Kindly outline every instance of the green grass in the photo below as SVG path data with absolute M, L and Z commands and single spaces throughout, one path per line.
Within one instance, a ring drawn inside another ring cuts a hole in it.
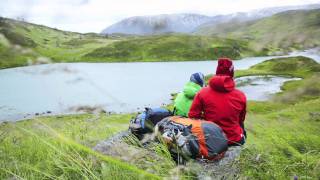
M 159 171 L 153 171 L 153 174 L 138 168 L 140 164 L 130 164 L 111 156 L 103 155 L 90 149 L 100 141 L 119 131 L 127 129 L 129 120 L 132 115 L 113 115 L 109 116 L 103 115 L 98 116 L 90 115 L 74 115 L 70 116 L 64 116 L 46 117 L 15 123 L 5 123 L 0 125 L 0 157 L 1 161 L 0 170 L 0 179 L 14 178 L 31 179 L 103 179 L 107 178 L 118 179 L 159 179 L 159 175 L 165 174 L 155 174 L 162 169 L 153 167 Z
M 302 179 L 306 179 L 306 177 L 312 177 L 316 179 L 320 177 L 319 171 L 320 147 L 319 123 L 320 117 L 312 117 L 310 113 L 320 113 L 320 98 L 303 102 L 298 102 L 293 105 L 274 103 L 257 103 L 255 102 L 249 103 L 249 112 L 246 121 L 246 126 L 248 130 L 248 141 L 245 149 L 241 156 L 240 165 L 243 176 L 253 177 L 256 179 L 284 179 L 293 178 L 295 175 Z

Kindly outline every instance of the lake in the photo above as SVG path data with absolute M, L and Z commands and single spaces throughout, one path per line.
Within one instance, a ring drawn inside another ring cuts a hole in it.
M 134 112 L 146 106 L 154 107 L 170 103 L 171 93 L 178 92 L 183 88 L 184 84 L 188 81 L 191 74 L 195 72 L 201 72 L 205 74 L 210 74 L 215 73 L 217 61 L 193 61 L 191 62 L 175 62 L 125 63 L 64 63 L 30 66 L 0 70 L 0 121 L 11 120 L 18 120 L 32 117 L 36 114 L 62 114 L 73 113 L 88 107 L 100 108 L 106 111 L 119 113 Z M 251 66 L 274 57 L 253 57 L 235 61 L 234 60 L 235 70 L 246 69 Z M 257 100 L 266 100 L 268 97 L 261 95 L 266 93 L 260 91 L 260 87 L 250 84 L 245 87 L 241 87 L 244 92 L 248 94 L 248 99 Z M 290 56 L 304 55 L 313 58 L 319 62 L 320 60 L 320 55 L 312 51 L 305 51 L 291 54 Z M 276 83 L 271 83 L 273 88 L 270 92 L 273 93 L 278 92 L 282 83 L 290 79 L 279 79 L 274 77 L 272 78 Z M 263 84 L 260 78 L 259 83 Z M 260 94 L 255 96 L 255 92 Z

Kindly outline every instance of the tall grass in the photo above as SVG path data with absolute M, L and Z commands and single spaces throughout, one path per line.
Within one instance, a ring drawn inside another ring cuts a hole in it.
M 0 179 L 12 178 L 33 179 L 103 179 L 107 178 L 118 179 L 159 179 L 159 177 L 138 168 L 134 165 L 131 165 L 109 156 L 103 155 L 87 147 L 80 144 L 53 129 L 45 124 L 39 122 L 40 131 L 29 130 L 23 127 L 12 124 L 5 128 L 11 128 L 14 132 L 3 131 L 6 135 L 1 140 L 1 145 L 0 149 L 1 153 Z

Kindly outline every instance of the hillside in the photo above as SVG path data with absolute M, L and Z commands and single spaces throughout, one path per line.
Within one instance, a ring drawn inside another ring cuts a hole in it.
M 83 34 L 58 30 L 44 26 L 5 18 L 0 18 L 0 58 L 0 68 L 5 68 L 9 67 L 22 66 L 29 64 L 52 62 L 73 62 L 78 60 L 83 55 L 95 49 L 106 45 L 122 38 L 107 37 L 96 34 Z
M 320 45 L 320 25 L 319 21 L 320 17 L 320 9 L 313 10 L 298 10 L 283 12 L 260 20 L 245 22 L 233 22 L 203 27 L 197 30 L 195 34 L 212 35 L 223 37 L 228 37 L 238 39 L 246 39 L 249 43 L 249 48 L 253 48 L 257 51 L 269 52 L 274 53 L 281 52 L 285 52 L 296 49 L 305 49 L 314 47 Z
M 0 123 L 0 161 L 0 179 L 16 178 L 35 179 L 103 179 L 109 177 L 111 173 L 117 179 L 159 179 L 164 177 L 171 178 L 197 178 L 197 173 L 204 170 L 195 163 L 191 162 L 184 166 L 176 167 L 165 147 L 160 144 L 152 144 L 148 147 L 120 144 L 116 144 L 112 157 L 100 154 L 91 150 L 95 144 L 117 132 L 127 129 L 131 114 L 116 115 L 96 114 L 86 114 L 82 115 L 76 115 L 45 117 L 39 117 L 31 120 L 12 123 Z M 273 100 L 262 102 L 249 101 L 248 106 L 248 112 L 245 123 L 248 133 L 248 138 L 241 155 L 240 159 L 232 165 L 238 168 L 236 179 L 292 179 L 295 175 L 299 178 L 316 179 L 320 177 L 319 161 L 320 157 L 320 113 L 320 93 L 319 64 L 308 58 L 300 57 L 288 58 L 275 59 L 258 64 L 250 69 L 236 72 L 236 77 L 253 74 L 279 74 L 295 76 L 299 75 L 303 72 L 309 72 L 303 80 L 288 82 L 284 85 L 283 92 L 275 96 Z M 303 65 L 283 73 L 277 68 L 283 65 L 294 68 L 298 64 Z M 128 138 L 128 142 L 132 143 L 135 139 Z M 289 97 L 293 98 L 292 101 L 287 101 Z M 232 178 L 226 174 L 227 179 Z
M 238 59 L 244 55 L 244 53 L 249 53 L 254 54 L 247 47 L 246 42 L 223 38 L 201 36 L 197 36 L 181 34 L 171 34 L 167 35 L 160 35 L 148 36 L 119 41 L 104 47 L 95 50 L 85 55 L 82 59 L 97 61 L 123 61 L 127 62 L 140 61 L 175 61 L 198 60 L 203 60 L 216 59 L 222 56 L 227 56 L 236 59 Z

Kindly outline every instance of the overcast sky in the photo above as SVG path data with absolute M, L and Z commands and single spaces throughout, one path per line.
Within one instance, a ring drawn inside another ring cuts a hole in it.
M 0 16 L 12 18 L 22 17 L 27 21 L 61 29 L 79 32 L 101 32 L 101 30 L 114 23 L 124 18 L 132 16 L 165 14 L 180 13 L 197 13 L 207 15 L 226 14 L 236 12 L 246 11 L 268 7 L 294 5 L 317 3 L 320 3 L 320 0 L 0 0 Z

